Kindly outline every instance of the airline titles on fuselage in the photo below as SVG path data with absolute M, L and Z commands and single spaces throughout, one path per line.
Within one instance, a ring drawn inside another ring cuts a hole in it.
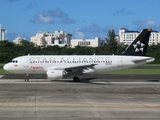
M 43 69 L 43 67 L 41 66 L 30 66 L 29 70 L 30 69 Z
M 112 64 L 112 60 L 111 62 L 110 57 L 57 57 L 59 58 L 55 57 L 30 57 L 29 59 L 29 63 L 33 64 L 36 63 L 46 63 L 44 64 L 51 63 L 104 63 L 108 65 L 111 65 Z

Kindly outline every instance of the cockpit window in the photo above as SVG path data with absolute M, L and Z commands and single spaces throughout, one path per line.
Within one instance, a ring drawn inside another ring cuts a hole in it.
M 18 63 L 18 61 L 16 60 L 12 60 L 11 63 Z

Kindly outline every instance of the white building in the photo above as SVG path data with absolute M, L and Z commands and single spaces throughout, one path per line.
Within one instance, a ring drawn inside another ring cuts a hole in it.
M 160 43 L 160 32 L 152 30 L 151 35 L 149 41 L 149 45 L 153 45 L 151 44 L 158 45 L 156 44 Z
M 57 45 L 61 47 L 66 45 L 69 46 L 70 46 L 70 41 L 72 37 L 72 34 L 64 32 L 65 31 L 55 31 L 54 33 L 46 32 L 38 32 L 36 35 L 36 36 L 31 37 L 30 40 L 32 42 L 39 46 L 52 46 Z
M 3 28 L 2 27 L 0 23 L 0 41 L 1 41 L 6 39 L 5 33 L 5 29 Z
M 22 39 L 23 40 L 26 40 L 26 38 L 16 37 L 13 41 L 13 43 L 17 44 L 21 44 Z
M 83 46 L 96 47 L 103 46 L 105 42 L 104 40 L 99 40 L 101 39 L 97 37 L 94 39 L 72 39 L 71 42 L 71 46 L 69 47 L 75 48 L 73 47 L 80 45 L 78 46 Z
M 140 32 L 138 31 L 129 31 L 129 30 L 125 28 L 121 28 L 119 31 L 119 38 L 120 44 L 126 45 L 130 45 L 133 41 L 139 34 L 141 31 Z M 149 45 L 153 45 L 151 44 L 158 45 L 156 44 L 160 43 L 160 32 L 152 30 L 151 35 L 149 41 Z

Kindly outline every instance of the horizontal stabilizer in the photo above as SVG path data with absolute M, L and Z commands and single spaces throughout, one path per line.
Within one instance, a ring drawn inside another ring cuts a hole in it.
M 148 58 L 135 60 L 131 61 L 134 62 L 136 64 L 141 64 L 144 63 L 142 64 L 146 63 L 150 63 L 154 61 L 156 59 L 154 58 L 150 57 Z

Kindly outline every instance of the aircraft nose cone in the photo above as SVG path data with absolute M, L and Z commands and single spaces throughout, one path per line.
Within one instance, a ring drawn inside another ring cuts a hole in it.
M 8 65 L 6 63 L 3 67 L 4 70 L 8 71 L 9 69 Z

